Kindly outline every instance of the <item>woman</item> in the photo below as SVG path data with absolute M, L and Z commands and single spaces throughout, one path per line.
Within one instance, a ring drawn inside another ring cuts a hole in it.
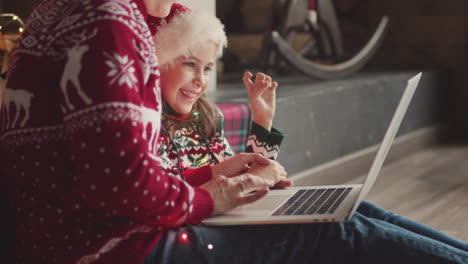
M 229 193 L 238 193 L 241 187 L 240 174 L 245 172 L 245 164 L 258 162 L 270 165 L 270 160 L 254 154 L 238 155 L 213 167 L 202 168 L 185 173 L 185 177 L 201 175 L 214 185 L 223 183 L 222 188 L 212 186 L 194 187 L 165 173 L 161 168 L 156 149 L 156 141 L 160 128 L 160 110 L 159 69 L 149 24 L 156 23 L 168 15 L 175 0 L 43 0 L 34 10 L 24 32 L 7 76 L 4 102 L 0 119 L 0 174 L 2 192 L 13 211 L 13 225 L 7 228 L 12 232 L 12 263 L 140 263 L 158 242 L 166 230 L 179 227 L 183 223 L 196 223 L 213 214 L 256 200 L 267 192 L 272 183 L 250 174 L 242 178 L 250 178 L 250 188 L 263 189 L 253 196 L 233 198 L 215 194 L 221 189 Z

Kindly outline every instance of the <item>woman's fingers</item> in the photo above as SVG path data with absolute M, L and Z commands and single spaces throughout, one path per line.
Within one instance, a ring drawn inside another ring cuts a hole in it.
M 273 188 L 278 189 L 280 189 L 290 187 L 294 185 L 292 180 L 284 179 L 286 180 L 282 180 L 276 183 Z
M 256 192 L 240 197 L 236 198 L 237 206 L 239 206 L 252 203 L 264 197 L 269 192 L 269 188 L 264 188 L 262 189 L 256 191 Z
M 274 186 L 276 182 L 269 180 L 265 179 L 257 176 L 246 173 L 236 177 L 238 179 L 231 179 L 233 180 L 237 180 L 236 189 L 240 191 L 241 195 L 252 192 L 252 191 L 256 191 L 260 190 L 264 188 L 269 188 Z
M 281 185 L 277 184 L 273 181 L 269 180 L 247 173 L 246 174 L 242 174 L 235 177 L 228 178 L 223 176 L 218 176 L 200 186 L 211 194 L 215 205 L 214 214 L 220 214 L 231 210 L 239 206 L 254 202 L 263 197 L 267 194 L 270 188 L 277 186 L 282 186 L 287 183 Z

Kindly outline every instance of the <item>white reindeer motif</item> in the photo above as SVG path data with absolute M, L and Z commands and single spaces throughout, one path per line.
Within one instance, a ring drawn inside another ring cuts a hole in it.
M 81 87 L 79 79 L 79 75 L 82 69 L 82 60 L 83 56 L 89 49 L 89 45 L 82 44 L 87 40 L 91 39 L 97 35 L 97 28 L 90 30 L 84 30 L 76 32 L 58 40 L 57 43 L 58 49 L 56 55 L 60 57 L 65 56 L 67 61 L 64 67 L 64 71 L 60 83 L 61 90 L 64 96 L 66 105 L 71 111 L 75 108 L 70 101 L 69 95 L 67 92 L 69 81 L 80 98 L 88 105 L 92 103 L 92 101 L 84 92 Z
M 81 63 L 82 55 L 90 49 L 87 45 L 81 46 L 75 46 L 69 49 L 67 52 L 68 59 L 64 70 L 60 84 L 62 92 L 63 92 L 67 106 L 73 111 L 74 107 L 70 102 L 67 92 L 67 85 L 70 81 L 74 86 L 78 94 L 87 105 L 91 104 L 92 100 L 85 94 L 81 87 L 79 80 L 79 75 L 81 71 Z
M 157 143 L 156 136 L 157 136 L 159 132 L 158 127 L 159 129 L 159 125 L 156 121 L 160 121 L 160 112 L 156 111 L 153 109 L 142 106 L 141 105 L 140 109 L 142 116 L 143 129 L 142 138 L 146 139 L 147 137 L 147 130 L 149 125 L 151 125 L 150 139 L 148 141 L 148 151 L 152 152 L 155 150 L 155 146 Z
M 10 89 L 6 88 L 5 91 L 5 111 L 7 119 L 7 127 L 13 128 L 18 121 L 22 110 L 25 112 L 24 116 L 22 119 L 20 126 L 24 127 L 26 123 L 29 118 L 29 113 L 31 102 L 31 100 L 34 95 L 26 90 L 16 89 Z M 10 108 L 12 104 L 16 110 L 15 116 L 12 122 L 10 124 Z

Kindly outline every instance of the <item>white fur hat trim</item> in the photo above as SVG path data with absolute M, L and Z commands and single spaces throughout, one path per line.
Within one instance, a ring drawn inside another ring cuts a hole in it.
M 227 38 L 224 30 L 224 26 L 216 16 L 200 11 L 188 11 L 190 12 L 181 13 L 172 18 L 170 22 L 160 27 L 154 37 L 156 52 L 160 65 L 172 64 L 177 58 L 191 54 L 205 47 L 211 42 L 216 43 L 216 59 L 221 56 L 224 48 L 227 47 Z

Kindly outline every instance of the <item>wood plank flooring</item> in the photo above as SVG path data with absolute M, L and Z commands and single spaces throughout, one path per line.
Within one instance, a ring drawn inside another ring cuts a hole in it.
M 436 146 L 424 149 L 385 166 L 382 171 L 374 187 L 369 194 L 368 199 L 382 207 L 409 218 L 426 224 L 462 240 L 468 241 L 468 146 L 450 145 Z
M 386 209 L 435 228 L 457 238 L 468 242 L 468 145 L 432 145 L 385 164 L 376 182 L 367 199 Z M 324 184 L 323 181 L 329 181 L 325 184 L 341 184 L 336 182 L 335 175 L 328 179 L 319 179 L 312 174 L 308 181 L 302 181 L 307 185 Z M 363 183 L 364 175 L 358 176 L 348 175 L 348 181 L 340 183 Z M 343 180 L 343 175 L 336 175 L 337 179 Z

